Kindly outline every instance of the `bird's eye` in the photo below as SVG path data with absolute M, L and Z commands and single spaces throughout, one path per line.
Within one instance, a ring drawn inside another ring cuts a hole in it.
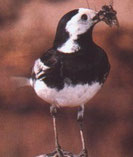
M 86 14 L 83 14 L 81 17 L 81 19 L 86 21 L 88 18 Z

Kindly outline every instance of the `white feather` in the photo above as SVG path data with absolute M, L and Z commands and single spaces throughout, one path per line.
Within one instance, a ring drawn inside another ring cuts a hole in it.
M 53 104 L 57 106 L 64 107 L 72 107 L 79 106 L 86 103 L 98 92 L 102 85 L 97 82 L 94 82 L 94 83 L 90 85 L 86 84 L 84 85 L 78 84 L 80 85 L 71 86 L 65 85 L 65 87 L 59 91 L 54 88 L 51 88 L 46 85 L 43 81 L 39 80 L 37 80 L 34 85 L 34 89 L 38 96 L 44 100 L 51 104 Z
M 40 59 L 38 59 L 35 61 L 34 68 L 33 68 L 35 73 L 37 73 L 41 70 L 40 69 L 44 71 L 50 68 L 44 64 Z
M 33 69 L 34 74 L 35 72 L 35 77 L 38 78 L 39 78 L 39 76 L 45 72 L 45 70 L 49 69 L 51 67 L 46 66 L 40 59 L 37 59 L 35 62 Z

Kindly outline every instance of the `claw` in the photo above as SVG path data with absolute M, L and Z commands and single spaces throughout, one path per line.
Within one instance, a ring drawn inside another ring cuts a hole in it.
M 84 149 L 80 152 L 79 157 L 88 157 L 88 154 L 87 149 Z
M 76 155 L 74 155 L 70 152 L 60 149 L 60 152 L 55 151 L 52 153 L 47 154 L 44 156 L 41 157 L 76 157 Z M 40 156 L 39 155 L 39 157 L 40 157 Z

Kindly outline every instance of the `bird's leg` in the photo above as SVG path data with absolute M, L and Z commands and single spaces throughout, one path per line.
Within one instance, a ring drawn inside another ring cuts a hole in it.
M 62 151 L 61 150 L 61 146 L 59 144 L 58 140 L 58 136 L 56 124 L 56 120 L 57 108 L 56 106 L 52 105 L 50 108 L 50 112 L 52 116 L 53 120 L 54 136 L 55 136 L 55 144 L 57 155 L 57 156 L 62 157 L 63 157 Z
M 79 156 L 82 157 L 87 157 L 88 155 L 87 156 L 87 151 L 85 143 L 85 140 L 83 132 L 83 125 L 84 111 L 84 105 L 81 105 L 78 110 L 77 116 L 77 120 L 79 124 L 80 130 L 80 134 L 82 145 L 82 150 Z

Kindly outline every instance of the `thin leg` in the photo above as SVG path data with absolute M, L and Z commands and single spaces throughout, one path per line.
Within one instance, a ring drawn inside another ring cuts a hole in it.
M 83 132 L 83 125 L 84 111 L 84 105 L 81 105 L 79 109 L 78 108 L 77 120 L 79 123 L 80 130 L 80 134 L 82 145 L 82 149 L 81 156 L 87 157 L 88 155 L 87 156 L 87 151 L 85 143 L 85 140 Z
M 58 141 L 58 134 L 56 124 L 56 119 L 57 109 L 53 104 L 50 108 L 50 112 L 52 116 L 53 120 L 54 136 L 55 136 L 55 145 L 57 153 L 58 153 L 59 157 L 63 157 L 62 156 L 61 148 Z

